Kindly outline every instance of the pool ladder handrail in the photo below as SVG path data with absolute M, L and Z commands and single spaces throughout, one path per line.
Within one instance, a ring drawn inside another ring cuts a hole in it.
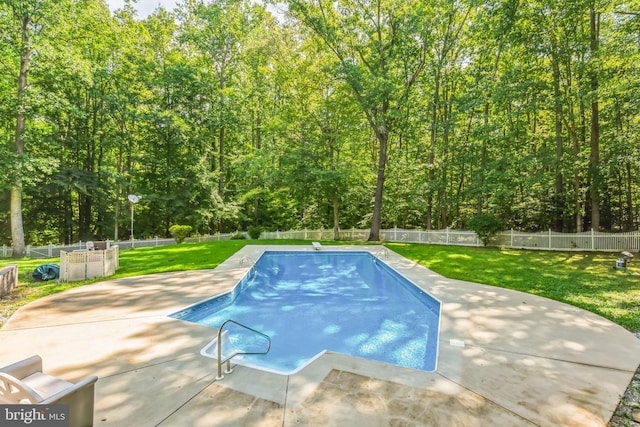
M 385 247 L 381 247 L 383 248 L 378 249 L 373 255 L 378 258 L 382 258 L 381 257 L 383 254 L 388 260 L 389 254 L 389 250 Z
M 263 355 L 269 352 L 271 345 L 271 338 L 267 335 L 231 319 L 228 319 L 221 324 L 217 334 L 217 375 L 216 380 L 220 380 L 224 378 L 222 371 L 222 366 L 226 361 L 227 367 L 224 373 L 227 374 L 234 372 L 231 366 L 231 359 L 236 356 L 241 355 Z M 257 334 L 267 339 L 268 344 L 266 350 L 263 352 L 245 352 L 237 351 L 227 357 L 226 359 L 222 360 L 222 334 L 224 326 L 229 323 L 232 323 Z
M 244 266 L 243 265 L 245 261 L 250 262 L 250 265 L 255 265 L 255 260 L 253 260 L 250 256 L 246 255 L 242 257 L 239 262 L 240 262 L 240 266 Z

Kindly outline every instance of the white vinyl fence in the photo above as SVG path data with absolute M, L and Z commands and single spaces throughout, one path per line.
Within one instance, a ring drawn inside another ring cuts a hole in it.
M 65 281 L 78 281 L 98 277 L 106 277 L 114 275 L 119 265 L 119 248 L 117 244 L 105 250 L 77 250 L 73 252 L 60 251 L 60 280 Z
M 50 244 L 46 246 L 26 246 L 26 256 L 30 258 L 39 259 L 55 258 L 60 257 L 61 252 L 71 252 L 86 249 L 86 242 L 81 241 L 68 245 L 56 245 Z M 129 240 L 117 241 L 108 241 L 110 245 L 118 245 L 121 250 L 125 250 L 135 248 L 159 246 L 175 244 L 176 240 L 172 238 L 155 238 L 140 240 L 136 239 L 133 241 Z M 222 240 L 229 240 L 233 233 L 226 233 L 207 236 L 200 236 L 187 238 L 185 242 L 198 242 Z M 5 244 L 0 249 L 0 258 L 7 258 L 12 256 L 12 248 Z
M 522 249 L 570 251 L 601 251 L 606 252 L 626 251 L 640 252 L 640 231 L 624 233 L 610 233 L 591 231 L 579 233 L 560 233 L 549 231 L 532 233 L 510 230 L 499 233 L 491 239 L 489 246 Z M 410 230 L 394 228 L 380 231 L 381 241 L 468 246 L 482 246 L 482 242 L 473 231 L 465 231 L 448 229 L 440 230 Z M 287 239 L 329 241 L 334 240 L 333 229 L 321 229 L 319 230 L 299 230 L 262 232 L 260 239 Z M 85 248 L 86 242 L 79 242 L 73 245 L 59 246 L 27 247 L 27 256 L 33 258 L 52 258 L 59 257 L 61 251 L 69 252 Z M 134 248 L 175 244 L 175 238 L 153 238 L 144 240 L 128 240 L 111 242 L 112 246 L 117 244 L 121 250 Z M 367 241 L 369 234 L 369 229 L 340 229 L 340 239 L 348 241 Z M 185 242 L 199 242 L 223 240 L 230 240 L 233 233 L 188 237 Z M 0 249 L 0 257 L 10 257 L 12 253 L 11 247 L 4 245 Z
M 532 233 L 520 232 L 512 230 L 498 234 L 492 241 L 491 245 L 503 247 L 531 249 L 591 251 L 640 251 L 640 232 L 614 233 L 606 233 L 593 231 L 577 233 L 561 233 L 550 231 L 546 232 Z
M 482 244 L 473 231 L 459 231 L 446 229 L 434 231 L 414 230 L 396 229 L 381 230 L 380 235 L 381 240 L 387 242 L 398 242 L 459 245 L 464 246 L 481 246 Z M 334 237 L 333 230 L 326 229 L 324 230 L 300 230 L 265 232 L 261 234 L 260 239 L 288 239 L 311 240 L 333 240 Z M 346 229 L 340 231 L 340 239 L 348 241 L 366 241 L 369 236 L 369 229 Z
M 489 246 L 522 249 L 574 251 L 640 251 L 640 232 L 616 233 L 608 233 L 592 231 L 579 233 L 559 233 L 551 231 L 532 233 L 511 230 L 499 233 L 490 240 Z M 464 246 L 482 246 L 482 242 L 473 231 L 464 231 L 447 229 L 441 230 L 410 230 L 394 228 L 380 231 L 380 240 L 387 242 L 398 242 L 436 244 Z M 333 230 L 292 230 L 289 231 L 263 232 L 259 238 L 263 239 L 333 240 Z M 368 238 L 369 230 L 346 229 L 340 231 L 340 240 L 363 241 Z

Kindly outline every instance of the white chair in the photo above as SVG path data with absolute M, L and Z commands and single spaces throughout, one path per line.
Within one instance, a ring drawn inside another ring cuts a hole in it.
M 36 355 L 4 367 L 0 368 L 0 404 L 65 404 L 69 406 L 69 427 L 87 427 L 93 425 L 94 400 L 96 376 L 90 376 L 77 383 L 71 383 L 43 373 L 42 368 L 42 358 Z
M 320 243 L 318 242 L 312 242 L 312 245 L 315 250 L 320 250 L 322 247 Z

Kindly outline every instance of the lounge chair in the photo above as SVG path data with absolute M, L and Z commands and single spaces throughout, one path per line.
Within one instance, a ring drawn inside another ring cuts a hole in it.
M 322 246 L 321 245 L 319 242 L 312 242 L 312 245 L 315 250 L 320 250 Z
M 36 355 L 4 367 L 0 368 L 0 404 L 62 404 L 69 405 L 69 427 L 85 427 L 93 425 L 94 400 L 96 376 L 90 376 L 74 384 L 43 373 L 42 368 L 42 358 Z

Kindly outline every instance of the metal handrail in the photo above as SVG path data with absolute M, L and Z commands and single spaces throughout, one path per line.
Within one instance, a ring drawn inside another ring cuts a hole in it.
M 374 254 L 377 258 L 381 258 L 381 255 L 384 254 L 387 259 L 389 255 L 389 252 L 387 248 L 385 247 L 382 248 L 378 249 Z
M 221 324 L 217 334 L 217 364 L 218 374 L 215 380 L 220 380 L 224 378 L 222 371 L 222 366 L 226 361 L 227 367 L 225 371 L 226 375 L 234 371 L 231 368 L 231 359 L 238 355 L 263 355 L 269 352 L 271 345 L 271 340 L 269 336 L 245 325 L 237 322 L 231 319 L 228 319 Z M 222 333 L 224 326 L 228 323 L 232 323 L 264 337 L 266 338 L 268 343 L 267 348 L 264 352 L 235 352 L 222 361 Z
M 251 265 L 255 265 L 255 260 L 253 260 L 250 256 L 246 255 L 240 259 L 240 265 L 241 267 L 244 263 L 244 261 L 247 261 L 251 263 Z

